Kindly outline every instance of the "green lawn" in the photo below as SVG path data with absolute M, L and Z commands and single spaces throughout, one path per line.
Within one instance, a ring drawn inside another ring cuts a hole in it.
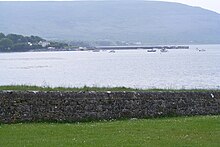
M 50 147 L 59 146 L 93 146 L 97 147 L 102 146 L 112 146 L 116 147 L 121 146 L 129 146 L 133 147 L 144 146 L 142 147 L 151 146 L 211 146 L 209 147 L 220 146 L 220 116 L 204 116 L 202 117 L 188 117 L 170 118 L 150 119 L 114 121 L 81 123 L 74 123 L 70 124 L 66 123 L 41 123 L 19 124 L 14 124 L 8 125 L 4 124 L 0 125 L 0 147 L 13 146 L 52 146 Z
M 156 89 L 158 88 L 152 89 L 137 89 L 126 87 L 86 87 L 88 86 L 80 87 L 53 87 L 55 88 L 49 87 L 29 86 L 27 85 L 7 85 L 5 86 L 0 86 L 0 90 L 5 90 L 22 91 L 72 91 L 76 92 L 83 91 L 91 91 L 104 92 L 108 91 L 119 92 L 125 91 L 126 92 L 207 92 L 214 91 L 219 92 L 220 90 L 218 89 L 168 89 L 170 88 L 164 89 Z

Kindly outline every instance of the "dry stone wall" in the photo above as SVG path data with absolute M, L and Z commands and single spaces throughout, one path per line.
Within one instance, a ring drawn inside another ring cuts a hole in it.
M 34 122 L 45 121 L 45 122 L 49 121 L 65 122 L 88 121 L 93 120 L 132 118 L 144 118 L 166 116 L 180 116 L 203 115 L 216 115 L 220 114 L 220 92 L 26 92 L 4 91 L 0 91 L 0 123 Z

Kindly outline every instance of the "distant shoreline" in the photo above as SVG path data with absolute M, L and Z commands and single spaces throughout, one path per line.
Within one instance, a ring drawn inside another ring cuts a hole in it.
M 30 50 L 26 51 L 10 51 L 13 52 L 45 52 L 62 51 L 85 51 L 102 50 L 131 50 L 146 49 L 144 50 L 153 49 L 188 49 L 191 47 L 189 46 L 181 46 L 177 45 L 179 46 L 102 46 L 90 47 L 86 48 L 88 47 L 77 48 L 71 49 L 72 48 L 67 49 L 66 47 L 66 49 L 62 48 L 56 49 L 46 49 L 46 48 Z M 0 52 L 1 53 L 10 53 L 8 52 Z

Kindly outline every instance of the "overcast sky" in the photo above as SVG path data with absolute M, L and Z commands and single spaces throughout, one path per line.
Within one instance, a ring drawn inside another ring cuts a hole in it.
M 158 1 L 163 1 L 176 2 L 185 4 L 193 6 L 197 6 L 207 9 L 220 13 L 220 0 L 160 0 Z
M 176 2 L 185 4 L 193 6 L 197 6 L 207 9 L 217 12 L 220 14 L 220 0 L 154 0 L 157 1 L 163 1 Z M 1 1 L 37 1 L 35 0 L 0 0 Z M 85 1 L 95 1 L 97 0 L 82 0 Z M 42 1 L 52 1 L 50 0 L 39 0 Z M 81 1 L 79 0 L 72 0 L 73 1 Z M 55 0 L 58 1 L 64 1 L 62 0 Z M 102 0 L 98 0 L 98 1 L 102 1 Z M 70 0 L 68 0 L 68 1 L 72 1 Z M 105 0 L 103 0 L 103 1 L 107 1 Z M 122 0 L 125 1 L 127 0 Z

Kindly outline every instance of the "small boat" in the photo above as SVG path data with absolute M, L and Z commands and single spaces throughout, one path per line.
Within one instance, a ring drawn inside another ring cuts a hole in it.
M 198 52 L 203 52 L 207 50 L 203 49 L 196 48 L 196 50 L 200 51 Z
M 94 49 L 93 52 L 100 52 L 100 50 L 98 49 Z
M 197 51 L 202 52 L 207 51 L 204 49 L 200 49 Z
M 159 51 L 164 52 L 168 52 L 168 50 L 164 48 L 163 48 Z
M 147 52 L 156 52 L 156 50 L 154 49 L 149 49 L 151 50 L 147 50 Z
M 111 51 L 108 52 L 110 53 L 115 53 L 115 50 L 111 50 Z

